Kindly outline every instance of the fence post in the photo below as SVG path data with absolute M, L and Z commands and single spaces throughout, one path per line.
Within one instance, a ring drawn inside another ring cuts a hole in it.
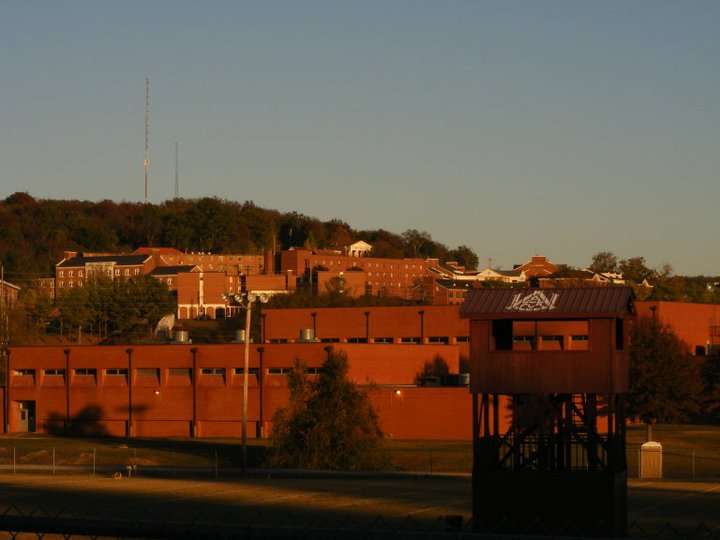
M 96 473 L 96 448 L 93 448 L 92 472 L 93 477 Z
M 54 447 L 52 450 L 52 474 L 55 475 L 56 473 L 56 450 Z
M 692 479 L 695 480 L 696 476 L 696 452 L 694 448 L 692 451 Z

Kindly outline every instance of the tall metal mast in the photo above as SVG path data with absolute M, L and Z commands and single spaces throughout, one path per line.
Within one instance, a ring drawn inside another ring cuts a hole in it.
M 148 199 L 148 187 L 149 157 L 149 133 L 150 115 L 149 117 L 150 109 L 150 82 L 149 78 L 145 78 L 145 101 L 144 146 L 144 201 L 147 205 Z
M 179 174 L 179 143 L 175 141 L 175 178 L 174 176 L 175 182 L 175 192 L 174 194 L 176 199 L 180 197 Z

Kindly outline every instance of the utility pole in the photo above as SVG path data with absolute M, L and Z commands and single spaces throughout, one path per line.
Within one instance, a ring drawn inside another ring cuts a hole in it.
M 146 76 L 145 83 L 145 105 L 144 128 L 144 201 L 146 205 L 148 202 L 148 188 L 149 158 L 149 129 L 150 119 L 149 115 L 150 109 L 150 80 Z
M 4 273 L 4 264 L 0 264 L 0 346 L 5 347 L 8 343 L 8 322 L 6 310 L 6 301 Z
M 249 354 L 252 306 L 254 298 L 248 292 L 246 300 L 246 311 L 245 332 L 244 355 L 243 386 L 243 397 L 242 420 L 241 430 L 242 440 L 242 470 L 244 474 L 247 469 L 247 429 L 248 407 L 249 365 Z

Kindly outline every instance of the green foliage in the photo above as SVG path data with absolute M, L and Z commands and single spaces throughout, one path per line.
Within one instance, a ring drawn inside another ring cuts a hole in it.
M 59 317 L 64 325 L 76 328 L 92 329 L 100 335 L 113 338 L 130 338 L 150 335 L 159 321 L 163 316 L 176 311 L 176 303 L 174 297 L 165 284 L 150 276 L 140 276 L 136 278 L 112 280 L 105 278 L 89 280 L 84 286 L 65 290 L 57 297 L 57 306 L 59 310 Z
M 465 245 L 460 245 L 456 249 L 448 251 L 448 259 L 453 260 L 464 266 L 468 270 L 473 270 L 477 269 L 479 261 L 477 256 L 472 249 Z
M 187 251 L 209 251 L 219 253 L 258 253 L 265 249 L 286 249 L 292 247 L 328 248 L 341 249 L 358 239 L 373 243 L 373 255 L 380 257 L 436 257 L 442 260 L 456 259 L 470 268 L 477 264 L 475 254 L 465 245 L 451 251 L 443 244 L 432 240 L 429 233 L 412 230 L 400 235 L 383 230 L 357 231 L 339 219 L 324 221 L 294 212 L 284 213 L 259 207 L 250 201 L 242 203 L 215 198 L 187 199 L 173 199 L 157 205 L 136 203 L 97 202 L 69 200 L 37 200 L 24 193 L 16 193 L 0 202 L 0 261 L 4 264 L 8 280 L 23 284 L 34 276 L 51 275 L 55 264 L 62 256 L 64 250 L 116 252 L 130 251 L 142 245 L 170 246 Z
M 592 271 L 597 273 L 618 272 L 618 259 L 612 252 L 606 251 L 602 251 L 595 254 L 592 258 L 592 262 L 589 268 Z
M 299 360 L 288 377 L 290 397 L 288 406 L 277 411 L 273 418 L 273 451 L 272 462 L 274 466 L 314 469 L 353 470 L 375 469 L 385 465 L 385 457 L 379 445 L 382 437 L 377 416 L 366 394 L 347 378 L 348 364 L 345 353 L 330 350 L 317 379 L 309 380 L 305 373 L 305 365 Z
M 436 377 L 440 379 L 450 373 L 449 367 L 447 363 L 441 355 L 437 354 L 431 361 L 427 361 L 420 372 L 416 374 L 415 381 L 415 385 L 421 385 L 427 377 Z
M 630 350 L 630 395 L 628 401 L 628 412 L 630 416 L 640 418 L 643 422 L 650 423 L 660 422 L 669 423 L 681 421 L 698 412 L 699 408 L 699 398 L 702 390 L 698 371 L 686 346 L 669 327 L 663 325 L 654 318 L 639 318 L 634 328 Z

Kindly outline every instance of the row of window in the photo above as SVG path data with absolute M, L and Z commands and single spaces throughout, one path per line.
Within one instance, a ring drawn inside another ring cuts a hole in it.
M 450 336 L 430 336 L 427 341 L 431 344 L 450 344 Z M 421 344 L 422 340 L 419 336 L 412 336 L 410 337 L 400 337 L 400 343 L 407 344 Z M 391 337 L 373 337 L 372 342 L 376 344 L 391 344 L 395 342 L 395 338 Z M 368 338 L 364 337 L 347 337 L 347 343 L 368 343 Z M 340 343 L 342 339 L 335 337 L 326 337 L 318 339 L 323 343 Z M 291 342 L 286 338 L 273 338 L 268 341 L 273 344 L 282 344 Z M 469 342 L 469 336 L 456 336 L 456 343 L 465 343 Z
M 116 268 L 114 271 L 114 276 L 119 276 L 123 275 L 125 276 L 136 275 L 140 275 L 140 269 L 138 268 L 131 269 L 125 268 L 121 274 L 121 270 Z M 67 277 L 74 277 L 74 271 L 72 270 L 64 271 L 59 269 L 58 273 L 58 277 L 62 278 L 65 277 L 65 273 L 67 273 Z M 83 270 L 77 270 L 77 277 L 83 278 Z
M 160 375 L 160 368 L 136 368 L 135 373 L 137 377 L 153 377 L 158 379 Z M 168 375 L 171 377 L 179 377 L 192 378 L 192 368 L 168 368 Z M 65 368 L 44 368 L 41 373 L 46 377 L 65 377 Z M 224 377 L 226 373 L 226 368 L 201 368 L 200 373 L 205 376 L 220 376 Z M 105 368 L 104 371 L 105 376 L 112 377 L 116 376 L 127 377 L 128 373 L 128 368 Z M 84 376 L 97 377 L 97 368 L 73 368 L 73 374 L 80 377 Z M 13 371 L 14 376 L 27 376 L 34 377 L 36 372 L 35 368 L 20 368 Z M 268 374 L 273 375 L 286 374 L 293 370 L 289 367 L 271 367 L 266 370 Z M 318 374 L 321 368 L 313 367 L 309 367 L 304 369 L 307 374 Z M 236 367 L 231 369 L 234 375 L 244 375 L 244 368 Z M 259 372 L 258 368 L 250 368 L 248 372 L 251 375 L 257 375 Z
M 363 266 L 369 268 L 375 267 L 376 268 L 381 268 L 388 270 L 394 271 L 399 268 L 400 270 L 402 265 L 398 265 L 398 268 L 394 265 L 386 265 L 386 263 L 369 263 L 364 261 L 360 261 Z M 341 259 L 335 260 L 326 260 L 324 259 L 320 261 L 320 264 L 324 266 L 337 264 L 342 265 L 347 263 L 347 261 L 343 262 Z M 409 264 L 405 264 L 404 266 L 406 270 L 412 270 L 423 271 L 424 269 L 422 265 Z M 353 261 L 353 264 L 357 264 L 358 261 Z

